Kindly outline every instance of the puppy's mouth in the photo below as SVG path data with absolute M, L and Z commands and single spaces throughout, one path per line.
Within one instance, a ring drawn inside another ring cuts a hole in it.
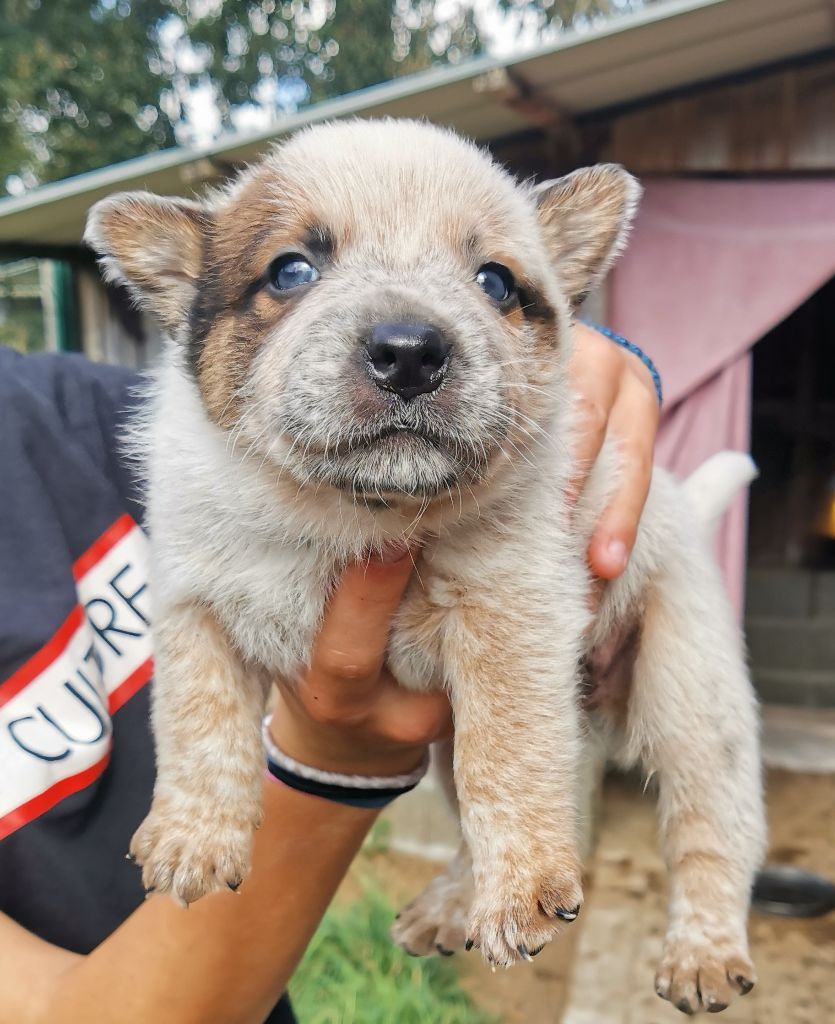
M 421 447 L 452 452 L 459 443 L 455 438 L 426 427 L 403 423 L 387 423 L 374 428 L 348 431 L 347 436 L 323 443 L 311 442 L 306 447 L 306 455 L 316 455 L 326 458 L 341 458 L 376 449 L 403 450 L 413 446 L 418 452 Z M 288 431 L 288 435 L 293 441 L 293 434 Z
M 455 441 L 434 431 L 405 424 L 390 424 L 380 428 L 359 441 L 353 449 L 369 448 L 387 443 L 396 446 L 419 445 L 423 444 L 446 450 L 454 447 Z
M 379 500 L 382 504 L 401 498 L 425 501 L 441 495 L 462 484 L 473 485 L 485 476 L 489 460 L 489 450 L 482 444 L 472 444 L 427 425 L 387 422 L 351 432 L 326 444 L 310 444 L 304 446 L 303 461 L 307 482 L 323 482 L 368 504 Z

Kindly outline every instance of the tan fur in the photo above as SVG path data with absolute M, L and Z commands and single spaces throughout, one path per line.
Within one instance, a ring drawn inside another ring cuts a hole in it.
M 561 285 L 572 304 L 576 306 L 611 265 L 625 241 L 626 228 L 630 223 L 641 193 L 635 182 L 624 181 L 622 169 L 611 165 L 600 165 L 575 171 L 557 182 L 546 183 L 537 189 L 541 225 L 560 271 Z M 594 197 L 594 203 L 587 202 L 589 195 Z
M 181 329 L 195 295 L 196 283 L 202 272 L 203 240 L 207 214 L 201 205 L 184 200 L 163 200 L 149 193 L 134 193 L 129 198 L 107 199 L 98 203 L 88 223 L 87 236 L 100 252 L 109 254 L 101 261 L 106 274 L 111 279 L 126 283 L 133 292 L 145 301 L 152 297 L 155 315 L 165 329 L 173 334 Z
M 261 823 L 260 788 L 262 763 L 257 751 L 267 682 L 257 671 L 243 669 L 210 611 L 193 603 L 171 609 L 155 631 L 155 685 L 153 723 L 156 737 L 166 733 L 171 743 L 157 746 L 158 779 L 153 810 L 133 837 L 129 854 L 143 866 L 143 883 L 149 891 L 172 891 L 184 905 L 200 897 L 210 878 L 212 887 L 237 889 L 248 870 L 253 829 Z M 173 700 L 166 700 L 166 687 L 177 687 L 181 671 L 200 684 L 172 694 Z M 188 748 L 188 762 L 178 761 L 177 750 Z
M 421 561 L 393 623 L 387 660 L 400 683 L 413 689 L 446 686 L 455 711 L 456 739 L 438 752 L 442 776 L 461 820 L 463 845 L 451 868 L 408 908 L 394 927 L 394 937 L 415 952 L 449 951 L 469 940 L 495 965 L 529 959 L 581 906 L 575 789 L 585 733 L 594 730 L 623 764 L 640 763 L 658 779 L 662 839 L 671 875 L 670 924 L 657 986 L 684 1010 L 713 1009 L 752 980 L 745 933 L 748 891 L 764 838 L 757 754 L 756 715 L 741 645 L 720 579 L 707 554 L 702 524 L 717 514 L 709 472 L 701 474 L 697 504 L 669 476 L 656 471 L 632 560 L 624 576 L 607 588 L 593 620 L 585 548 L 618 480 L 619 456 L 606 445 L 575 508 L 567 495 L 573 472 L 573 401 L 567 377 L 572 309 L 622 246 L 640 188 L 620 167 L 595 167 L 534 189 L 517 183 L 483 153 L 448 132 L 409 121 L 325 125 L 299 134 L 187 217 L 177 202 L 149 219 L 147 197 L 118 197 L 93 210 L 87 235 L 112 275 L 125 278 L 173 334 L 147 416 L 134 430 L 148 466 L 158 661 L 153 707 L 159 774 L 151 813 L 133 842 L 146 882 L 187 902 L 245 873 L 262 763 L 257 727 L 267 678 L 303 672 L 331 588 L 346 563 L 394 541 L 421 544 Z M 364 343 L 374 325 L 391 320 L 427 320 L 450 342 L 452 355 L 441 386 L 408 402 L 374 385 Z M 265 280 L 271 261 L 287 251 L 305 254 L 321 273 L 317 283 L 280 295 Z M 476 283 L 479 266 L 497 261 L 514 272 L 519 293 L 499 308 Z M 610 682 L 611 700 L 583 700 L 583 667 Z M 187 275 L 171 276 L 171 254 L 189 253 Z M 726 496 L 745 478 L 731 465 L 721 492 Z M 203 261 L 195 277 L 191 259 L 199 247 Z

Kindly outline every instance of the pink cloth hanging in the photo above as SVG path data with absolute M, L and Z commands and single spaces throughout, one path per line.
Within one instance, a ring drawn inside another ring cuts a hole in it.
M 610 277 L 608 321 L 612 327 L 644 348 L 656 362 L 665 388 L 665 407 L 657 448 L 657 461 L 682 477 L 715 451 L 725 448 L 748 450 L 750 435 L 751 346 L 835 275 L 835 181 L 698 181 L 673 179 L 648 181 L 629 246 Z M 718 539 L 718 552 L 733 599 L 741 611 L 743 598 L 747 499 L 742 495 L 725 518 Z

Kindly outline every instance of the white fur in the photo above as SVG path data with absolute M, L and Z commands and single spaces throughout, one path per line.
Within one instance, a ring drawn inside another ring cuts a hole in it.
M 749 454 L 731 451 L 722 451 L 709 458 L 683 482 L 683 491 L 698 520 L 708 532 L 712 531 L 736 494 L 751 483 L 758 475 L 757 468 Z

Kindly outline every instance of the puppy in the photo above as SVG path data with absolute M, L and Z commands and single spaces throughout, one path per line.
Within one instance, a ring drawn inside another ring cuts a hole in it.
M 596 166 L 536 187 L 517 183 L 485 153 L 445 130 L 410 121 L 353 121 L 304 130 L 202 203 L 131 193 L 102 200 L 91 212 L 86 236 L 111 280 L 124 282 L 171 336 L 147 421 L 136 430 L 147 463 L 155 606 L 156 675 L 153 707 L 158 773 L 152 809 L 131 844 L 146 885 L 186 902 L 240 881 L 248 871 L 264 763 L 258 729 L 271 676 L 293 677 L 307 661 L 329 592 L 346 564 L 390 543 L 421 543 L 421 563 L 394 623 L 387 660 L 404 687 L 446 686 L 455 712 L 455 742 L 438 750 L 442 772 L 453 779 L 463 838 L 457 859 L 396 922 L 395 938 L 416 953 L 473 944 L 495 965 L 528 958 L 579 912 L 582 900 L 574 786 L 586 720 L 605 738 L 612 756 L 657 778 L 663 847 L 670 872 L 670 919 L 656 991 L 686 1011 L 721 1009 L 755 981 L 745 939 L 749 888 L 764 842 L 755 707 L 740 639 L 718 573 L 707 554 L 703 522 L 720 511 L 715 494 L 745 482 L 748 463 L 724 456 L 688 490 L 656 470 L 631 563 L 592 617 L 586 551 L 593 527 L 618 481 L 618 453 L 605 448 L 573 513 L 566 498 L 573 467 L 568 363 L 572 312 L 619 252 L 639 197 L 639 185 L 619 166 Z M 628 701 L 585 713 L 580 690 L 589 667 L 605 676 L 613 654 L 632 669 Z

